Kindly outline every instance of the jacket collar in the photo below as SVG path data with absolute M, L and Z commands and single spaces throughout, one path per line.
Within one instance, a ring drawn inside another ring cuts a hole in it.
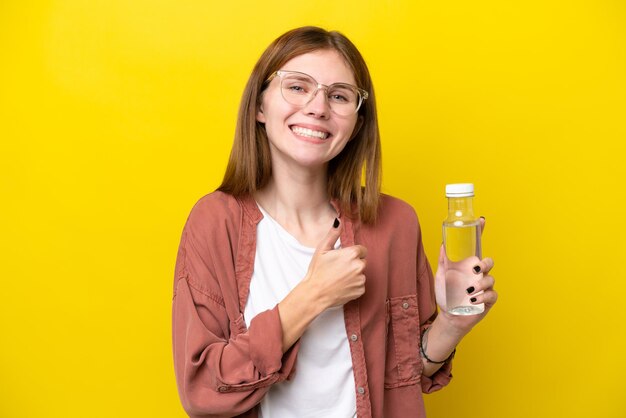
M 263 215 L 260 210 L 254 198 L 251 194 L 248 194 L 237 198 L 241 205 L 247 216 L 254 224 L 258 224 L 263 217 Z M 331 199 L 330 203 L 338 214 L 338 218 L 343 222 L 343 219 L 339 203 L 337 199 Z

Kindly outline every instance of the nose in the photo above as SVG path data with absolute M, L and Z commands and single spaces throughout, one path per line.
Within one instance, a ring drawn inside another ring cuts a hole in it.
M 308 115 L 323 119 L 328 119 L 330 112 L 330 107 L 327 99 L 327 95 L 326 91 L 324 87 L 319 87 L 313 94 L 313 95 L 307 104 L 304 106 L 303 111 Z

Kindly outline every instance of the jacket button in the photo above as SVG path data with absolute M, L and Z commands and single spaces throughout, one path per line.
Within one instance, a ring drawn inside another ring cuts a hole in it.
M 409 304 L 408 302 L 404 302 L 402 305 L 402 306 L 404 309 L 408 309 L 410 305 Z
M 352 334 L 350 337 L 351 341 L 356 342 L 358 340 L 358 336 L 356 334 Z
M 357 390 L 358 393 L 362 395 L 363 394 L 365 393 L 365 389 L 362 387 L 358 387 Z

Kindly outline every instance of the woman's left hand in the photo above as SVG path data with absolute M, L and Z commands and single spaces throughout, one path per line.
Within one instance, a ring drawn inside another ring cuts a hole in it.
M 438 267 L 435 277 L 435 283 L 436 299 L 440 309 L 439 316 L 457 332 L 464 335 L 470 331 L 474 326 L 484 318 L 497 301 L 498 295 L 494 288 L 495 279 L 489 274 L 494 265 L 492 258 L 485 258 L 481 260 L 476 259 L 475 263 L 469 263 L 464 267 L 468 270 L 465 274 L 474 275 L 477 279 L 475 282 L 468 285 L 469 292 L 467 292 L 470 297 L 476 299 L 472 303 L 476 305 L 483 303 L 485 304 L 484 312 L 474 315 L 454 315 L 447 312 L 446 307 L 445 279 L 447 259 L 444 246 L 442 245 L 440 251 Z M 485 226 L 485 221 L 482 217 L 480 220 L 481 228 L 481 236 Z M 473 271 L 474 266 L 478 266 L 481 270 L 478 274 Z M 482 272 L 482 278 L 479 276 Z

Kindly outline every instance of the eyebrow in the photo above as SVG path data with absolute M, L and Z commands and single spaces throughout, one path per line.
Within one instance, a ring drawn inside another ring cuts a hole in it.
M 279 71 L 282 71 L 290 73 L 294 76 L 301 80 L 305 80 L 306 75 L 307 76 L 312 79 L 317 83 L 319 83 L 314 77 L 307 73 L 301 71 L 293 70 L 283 70 L 285 69 Z M 326 84 L 322 83 L 321 84 L 328 86 L 337 85 L 337 84 L 350 86 L 353 87 L 359 87 L 354 84 L 353 84 L 349 82 L 341 81 L 339 82 L 335 82 L 330 84 Z
M 305 75 L 301 74 L 292 74 L 290 75 L 299 80 L 303 80 L 303 81 L 311 79 L 315 81 L 316 80 L 311 77 L 306 77 Z

